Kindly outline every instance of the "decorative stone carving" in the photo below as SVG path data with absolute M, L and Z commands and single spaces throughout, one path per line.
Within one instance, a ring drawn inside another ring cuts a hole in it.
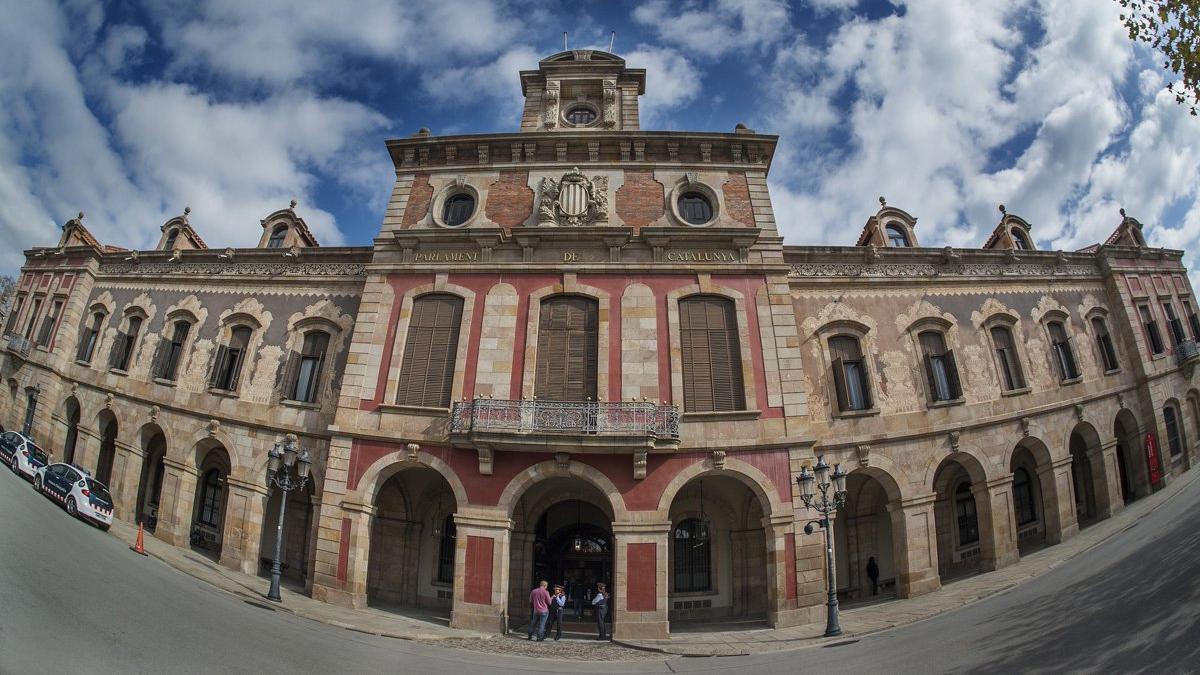
M 717 470 L 722 470 L 725 468 L 726 452 L 725 450 L 712 450 L 711 456 L 713 468 Z
M 288 262 L 235 264 L 230 262 L 195 262 L 168 264 L 164 263 L 142 263 L 136 271 L 140 274 L 163 276 L 207 276 L 230 275 L 268 277 L 291 276 L 347 276 L 360 277 L 365 276 L 364 266 L 360 263 L 301 263 L 288 260 Z M 103 264 L 101 270 L 103 274 L 117 276 L 134 272 L 132 264 Z M 223 254 L 219 258 L 226 258 Z
M 408 443 L 406 446 L 406 459 L 411 462 L 416 462 L 420 448 L 419 444 L 415 443 Z
M 549 177 L 545 177 L 540 181 L 538 189 L 540 197 L 538 219 L 539 224 L 554 224 L 572 226 L 587 225 L 606 222 L 608 218 L 608 179 L 604 176 L 597 176 L 589 179 L 576 167 L 557 181 Z
M 565 452 L 555 453 L 555 461 L 557 470 L 564 473 L 569 471 L 570 463 L 570 454 Z
M 616 81 L 611 79 L 607 79 L 603 81 L 603 94 L 604 104 L 602 125 L 606 128 L 616 128 L 618 120 L 618 113 L 617 98 Z
M 845 262 L 841 263 L 798 263 L 791 265 L 789 276 L 793 278 L 848 277 L 893 278 L 930 277 L 940 274 L 970 277 L 1005 276 L 1035 277 L 1056 275 L 1063 276 L 1099 277 L 1099 270 L 1091 265 L 1067 265 L 1057 269 L 1053 265 L 1033 264 L 1008 265 L 992 264 L 965 264 L 949 269 L 939 269 L 938 265 L 927 263 L 891 263 L 864 267 L 862 263 Z
M 221 422 L 217 419 L 214 418 L 209 420 L 207 424 L 208 435 L 214 438 L 219 431 L 221 426 Z
M 1028 417 L 1022 417 L 1019 421 L 1023 437 L 1027 437 L 1030 435 L 1031 419 Z
M 481 164 L 485 164 L 489 163 L 489 146 L 486 144 L 478 144 L 477 147 L 478 162 Z
M 961 432 L 958 430 L 953 430 L 949 432 L 948 437 L 949 445 L 952 452 L 958 452 L 960 448 L 961 436 Z
M 1118 408 L 1120 410 L 1126 409 L 1125 401 L 1125 397 L 1123 393 L 1118 393 L 1116 397 Z
M 110 392 L 105 395 L 105 400 L 104 407 L 107 409 L 111 409 L 115 400 L 114 395 Z
M 492 449 L 480 446 L 477 450 L 480 474 L 489 476 L 493 474 L 494 458 L 494 452 Z
M 149 420 L 152 422 L 156 422 L 161 408 L 157 405 L 152 405 L 149 411 Z
M 856 450 L 859 466 L 865 468 L 869 466 L 869 458 L 871 450 L 871 444 L 860 444 L 856 446 Z
M 668 161 L 674 162 L 678 161 L 679 143 L 677 142 L 667 142 L 668 157 Z
M 875 244 L 869 244 L 864 250 L 864 264 L 872 264 L 878 261 L 882 257 Z
M 1080 403 L 1076 403 L 1074 406 L 1074 413 L 1077 420 L 1082 421 L 1084 417 L 1084 406 Z
M 559 83 L 555 81 L 548 81 L 543 94 L 543 126 L 548 129 L 552 129 L 556 127 L 559 113 Z
M 633 457 L 634 465 L 633 469 L 634 478 L 637 480 L 645 479 L 647 472 L 647 461 L 648 453 L 644 450 L 635 450 Z

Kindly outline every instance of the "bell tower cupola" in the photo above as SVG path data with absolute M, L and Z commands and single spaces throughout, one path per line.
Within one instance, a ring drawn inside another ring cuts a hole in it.
M 520 75 L 525 104 L 521 122 L 521 132 L 570 132 L 639 130 L 638 97 L 645 93 L 645 70 L 627 68 L 624 60 L 608 52 L 584 49 L 564 51 L 543 59 L 536 70 L 522 71 Z

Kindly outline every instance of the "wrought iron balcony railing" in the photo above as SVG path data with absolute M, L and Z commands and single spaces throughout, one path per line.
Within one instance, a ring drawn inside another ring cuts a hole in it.
M 11 333 L 6 336 L 8 341 L 6 347 L 8 351 L 22 357 L 27 357 L 32 347 L 32 342 L 21 335 L 15 333 Z
M 643 402 L 598 402 L 594 401 L 574 402 L 531 400 L 499 400 L 478 398 L 472 401 L 454 402 L 451 413 L 451 433 L 492 432 L 524 434 L 593 434 L 642 435 L 662 440 L 677 440 L 679 436 L 679 411 L 674 406 Z
M 1200 348 L 1195 340 L 1188 339 L 1180 342 L 1175 351 L 1178 364 L 1182 365 L 1200 360 Z

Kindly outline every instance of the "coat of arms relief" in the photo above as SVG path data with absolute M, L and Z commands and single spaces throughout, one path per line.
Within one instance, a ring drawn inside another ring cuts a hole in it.
M 579 226 L 605 223 L 608 219 L 608 178 L 604 176 L 595 176 L 589 179 L 576 167 L 557 181 L 549 177 L 543 178 L 539 184 L 539 199 L 538 224 L 543 225 L 554 225 Z

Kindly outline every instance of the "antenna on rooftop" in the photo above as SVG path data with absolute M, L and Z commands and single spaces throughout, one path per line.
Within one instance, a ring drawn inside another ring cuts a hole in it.
M 612 53 L 615 40 L 616 31 L 615 30 L 610 33 L 610 42 L 608 50 L 609 53 Z
M 566 31 L 565 30 L 562 34 L 563 38 L 563 51 L 567 51 L 568 49 L 568 35 Z

